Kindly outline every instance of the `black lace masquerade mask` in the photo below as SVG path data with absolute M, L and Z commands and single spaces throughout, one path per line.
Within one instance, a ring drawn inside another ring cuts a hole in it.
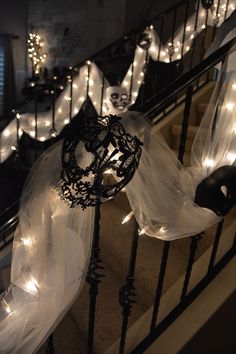
M 120 122 L 120 118 L 116 116 L 110 115 L 109 116 L 81 119 L 77 125 L 78 133 L 65 138 L 62 153 L 62 165 L 63 169 L 61 175 L 61 187 L 60 196 L 67 202 L 70 207 L 80 206 L 84 209 L 90 206 L 95 206 L 97 199 L 106 200 L 114 196 L 130 182 L 138 166 L 142 150 L 141 149 L 142 144 L 138 138 L 127 133 Z M 112 184 L 106 184 L 104 178 L 104 173 L 110 172 L 115 178 L 116 182 Z

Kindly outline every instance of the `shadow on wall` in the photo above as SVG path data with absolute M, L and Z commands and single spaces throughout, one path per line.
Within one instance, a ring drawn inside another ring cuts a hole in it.
M 127 0 L 126 5 L 125 31 L 126 32 L 130 31 L 138 27 L 154 17 L 160 13 L 168 9 L 176 4 L 180 2 L 180 0 L 167 0 L 163 1 L 149 0 L 145 0 L 145 2 L 142 0 Z M 189 3 L 194 2 L 194 0 L 190 0 Z

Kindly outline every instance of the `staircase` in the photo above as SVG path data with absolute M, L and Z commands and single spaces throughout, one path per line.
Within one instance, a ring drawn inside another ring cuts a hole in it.
M 119 303 L 119 292 L 126 279 L 130 261 L 133 237 L 136 225 L 133 218 L 126 224 L 121 223 L 123 219 L 131 210 L 129 203 L 124 192 L 120 192 L 117 197 L 103 204 L 101 209 L 100 230 L 100 247 L 102 263 L 104 267 L 100 272 L 104 277 L 98 287 L 98 294 L 96 302 L 96 312 L 94 346 L 93 354 L 111 353 L 118 353 L 119 339 L 121 331 L 122 315 L 122 308 Z M 132 329 L 139 319 L 149 311 L 155 302 L 157 285 L 160 281 L 159 276 L 163 267 L 163 251 L 166 245 L 163 241 L 149 237 L 141 234 L 138 238 L 138 245 L 134 278 L 135 278 L 136 302 L 132 307 L 128 322 L 128 329 Z M 56 354 L 83 354 L 87 352 L 89 295 L 90 287 L 86 281 L 83 289 L 78 298 L 69 311 L 55 329 L 53 336 Z M 161 131 L 169 145 L 178 155 L 181 141 L 182 123 L 185 106 L 185 89 L 189 87 L 187 83 L 184 89 L 180 88 L 177 94 L 174 107 L 172 97 L 167 109 L 162 107 L 159 98 L 154 96 L 155 102 L 151 104 L 155 113 L 152 117 L 153 121 L 159 121 L 152 127 L 152 134 Z M 162 296 L 168 293 L 181 278 L 185 277 L 189 264 L 189 260 L 193 242 L 190 237 L 178 240 L 172 241 L 170 246 L 168 260 L 161 289 Z M 211 59 L 211 65 L 208 71 L 208 79 L 200 89 L 198 76 L 193 85 L 196 89 L 192 98 L 187 137 L 185 144 L 184 164 L 188 167 L 191 146 L 202 117 L 205 111 L 215 84 L 210 75 L 216 59 Z M 205 232 L 202 238 L 198 241 L 192 262 L 198 260 L 212 245 L 216 245 L 216 237 L 219 227 L 216 225 Z M 10 245 L 1 255 L 0 263 L 1 267 L 1 285 L 3 289 L 7 289 L 9 283 L 10 263 Z M 231 227 L 235 217 L 235 212 L 227 214 L 221 233 L 223 234 Z M 46 352 L 47 342 L 37 353 L 42 354 Z M 159 112 L 155 112 L 155 104 L 159 106 Z M 180 298 L 175 298 L 177 305 Z M 223 56 L 228 52 L 225 48 Z M 133 343 L 132 348 L 139 343 Z M 160 98 L 162 93 L 158 93 Z M 127 341 L 129 337 L 127 332 Z

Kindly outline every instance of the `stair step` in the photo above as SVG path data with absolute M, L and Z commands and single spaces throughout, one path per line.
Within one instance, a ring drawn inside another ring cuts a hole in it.
M 81 330 L 69 311 L 58 325 L 54 331 L 53 336 L 55 351 L 58 354 L 82 354 L 86 353 L 86 342 L 81 332 Z M 46 342 L 40 349 L 36 354 L 45 354 L 46 346 Z
M 182 126 L 180 125 L 173 125 L 170 130 L 171 134 L 171 147 L 173 150 L 177 150 L 179 149 L 181 130 L 182 130 Z M 191 150 L 192 144 L 197 132 L 198 128 L 197 126 L 193 125 L 189 125 L 188 130 L 188 134 L 186 144 L 186 152 L 190 152 Z
M 184 164 L 183 164 L 185 167 L 189 167 L 190 166 L 191 156 L 191 151 L 185 151 L 184 158 Z M 178 157 L 179 151 L 180 150 L 173 150 L 176 156 Z
M 193 125 L 189 125 L 188 130 L 188 138 L 193 139 L 195 136 L 198 129 L 198 126 Z M 183 126 L 175 124 L 177 125 L 175 125 L 171 126 L 171 134 L 175 136 L 177 135 L 180 136 L 182 128 L 182 127 Z
M 197 113 L 198 113 L 203 115 L 205 112 L 208 106 L 208 103 L 199 103 L 196 105 L 196 109 Z

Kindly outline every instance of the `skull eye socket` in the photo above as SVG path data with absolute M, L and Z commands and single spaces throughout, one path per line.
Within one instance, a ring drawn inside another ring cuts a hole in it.
M 128 98 L 127 94 L 122 94 L 121 98 L 124 100 L 126 100 Z
M 113 93 L 112 95 L 111 93 L 111 98 L 114 99 L 118 99 L 119 98 L 119 94 L 117 93 Z

